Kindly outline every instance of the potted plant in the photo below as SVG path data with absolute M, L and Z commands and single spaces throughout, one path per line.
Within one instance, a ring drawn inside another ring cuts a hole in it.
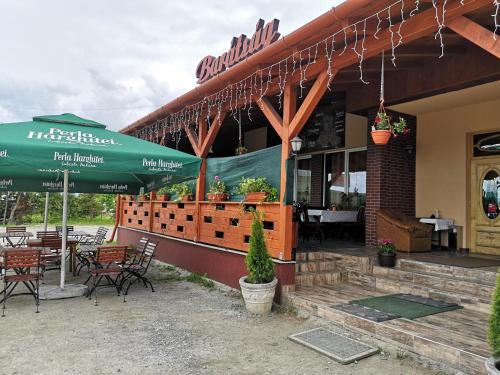
M 246 148 L 240 144 L 235 150 L 235 155 L 241 155 L 246 154 L 248 150 L 246 149 L 248 148 Z
M 492 351 L 492 357 L 486 360 L 485 364 L 489 375 L 500 375 L 500 272 L 497 277 L 496 287 L 492 299 L 492 307 L 491 314 L 489 320 L 488 340 Z
M 226 201 L 228 198 L 227 189 L 226 185 L 221 179 L 219 176 L 215 176 L 214 181 L 210 184 L 209 188 L 209 192 L 207 196 L 210 201 L 217 202 Z
M 378 241 L 378 257 L 379 265 L 383 267 L 394 267 L 396 260 L 396 249 L 393 243 L 390 239 L 383 239 Z
M 188 202 L 193 200 L 193 196 L 192 191 L 188 184 L 184 182 L 184 183 L 173 184 L 169 190 L 170 192 L 175 194 L 176 196 L 176 201 Z
M 248 253 L 245 259 L 248 275 L 240 278 L 239 282 L 247 311 L 251 313 L 260 315 L 270 313 L 277 283 L 275 272 L 274 265 L 266 247 L 263 229 L 263 225 L 258 213 L 254 211 L 251 234 Z
M 391 122 L 391 118 L 385 111 L 382 103 L 373 124 L 371 134 L 373 141 L 376 145 L 383 145 L 387 144 L 393 134 L 396 138 L 400 134 L 408 134 L 409 130 L 407 127 L 406 121 L 403 117 L 399 117 L 399 122 Z
M 143 201 L 149 201 L 150 199 L 150 198 L 149 194 L 142 194 L 141 196 L 140 194 L 140 199 L 138 200 Z
M 162 201 L 170 201 L 169 188 L 165 186 L 165 187 L 160 188 L 157 193 L 157 200 Z
M 245 197 L 245 202 L 261 202 L 265 201 L 269 202 L 273 202 L 278 200 L 278 193 L 277 189 L 270 184 L 265 177 L 260 177 L 256 178 L 243 178 L 239 184 L 236 189 L 237 194 Z

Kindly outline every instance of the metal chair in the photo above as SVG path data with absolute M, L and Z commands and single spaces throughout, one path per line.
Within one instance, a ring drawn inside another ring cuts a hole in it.
M 125 303 L 125 297 L 128 293 L 128 291 L 132 285 L 138 281 L 142 281 L 145 287 L 150 287 L 152 292 L 155 292 L 153 285 L 149 279 L 146 275 L 149 267 L 155 255 L 155 252 L 159 242 L 148 241 L 146 245 L 144 251 L 138 256 L 137 256 L 132 263 L 123 265 L 125 275 L 124 275 L 121 283 L 122 289 L 126 282 L 128 284 L 123 294 Z
M 56 226 L 56 230 L 60 236 L 62 236 L 62 232 L 63 228 L 62 226 Z M 74 226 L 67 226 L 67 233 L 73 232 L 74 230 Z
M 35 298 L 36 306 L 36 313 L 39 313 L 39 281 L 41 277 L 40 271 L 41 263 L 41 249 L 35 249 L 27 248 L 25 249 L 7 249 L 3 250 L 3 261 L 1 266 L 3 273 L 4 288 L 3 291 L 3 300 L 2 317 L 5 317 L 6 301 L 9 297 L 14 296 L 12 293 L 21 281 L 26 287 L 31 295 Z M 13 271 L 16 273 L 8 275 L 8 271 Z M 32 272 L 32 269 L 36 269 L 36 272 Z
M 75 254 L 79 262 L 77 269 L 78 276 L 84 267 L 90 268 L 91 263 L 90 259 L 96 254 L 97 247 L 103 245 L 107 235 L 108 229 L 104 227 L 99 227 L 95 235 L 89 235 L 83 239 L 79 243 L 79 251 Z
M 123 267 L 121 267 L 125 262 L 126 258 L 127 246 L 98 246 L 94 262 L 94 268 L 89 270 L 89 279 L 85 282 L 88 282 L 92 277 L 93 281 L 93 285 L 88 294 L 88 298 L 91 299 L 92 293 L 94 293 L 96 306 L 98 305 L 97 296 L 97 288 L 102 287 L 107 287 L 111 286 L 116 288 L 118 295 L 120 295 L 121 287 L 121 282 L 120 278 L 123 272 Z M 109 284 L 103 285 L 99 284 L 103 278 L 107 280 Z

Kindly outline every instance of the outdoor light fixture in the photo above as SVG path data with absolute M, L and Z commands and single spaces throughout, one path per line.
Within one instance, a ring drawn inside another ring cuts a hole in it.
M 297 136 L 291 140 L 291 146 L 293 154 L 297 154 L 301 150 L 303 141 L 302 140 L 302 139 Z

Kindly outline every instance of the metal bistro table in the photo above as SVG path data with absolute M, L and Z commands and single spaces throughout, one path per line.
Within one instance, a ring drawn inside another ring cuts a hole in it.
M 87 232 L 83 231 L 69 231 L 67 234 L 68 240 L 72 240 L 73 239 L 78 241 L 79 242 L 83 242 L 81 241 L 90 235 Z
M 0 234 L 0 238 L 9 243 L 13 248 L 23 246 L 28 239 L 34 235 L 30 232 L 1 232 Z

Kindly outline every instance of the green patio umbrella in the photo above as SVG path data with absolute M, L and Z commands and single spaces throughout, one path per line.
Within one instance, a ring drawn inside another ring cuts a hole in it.
M 123 134 L 107 130 L 105 125 L 67 113 L 62 115 L 34 117 L 33 121 L 16 123 L 0 124 L 0 191 L 64 192 L 63 211 L 63 233 L 66 233 L 67 205 L 67 192 L 119 193 L 136 194 L 142 190 L 149 191 L 169 183 L 191 180 L 198 176 L 201 160 L 195 156 L 171 149 Z M 61 288 L 64 288 L 64 262 L 62 262 L 61 277 Z M 64 234 L 62 250 L 64 258 L 66 238 Z

